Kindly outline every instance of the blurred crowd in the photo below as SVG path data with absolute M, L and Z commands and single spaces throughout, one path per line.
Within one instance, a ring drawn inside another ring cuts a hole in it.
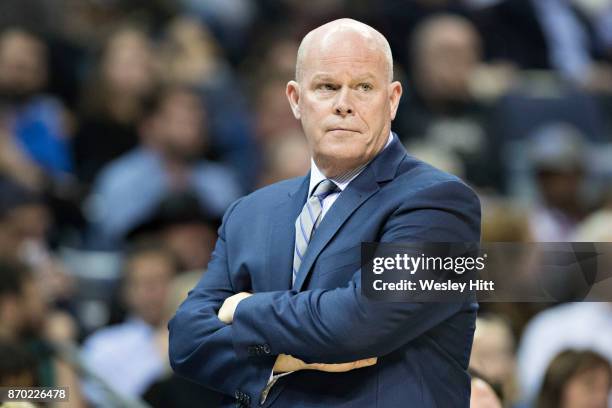
M 395 77 L 404 85 L 404 95 L 393 128 L 410 153 L 465 180 L 479 192 L 483 206 L 483 240 L 493 242 L 612 242 L 612 2 L 608 0 L 313 0 L 306 2 L 295 0 L 1 0 L 0 5 L 0 386 L 70 386 L 70 407 L 215 407 L 216 393 L 172 375 L 167 359 L 167 321 L 206 269 L 223 212 L 234 199 L 275 181 L 307 174 L 311 162 L 299 122 L 293 118 L 284 94 L 287 81 L 293 79 L 297 48 L 303 35 L 318 25 L 339 17 L 351 17 L 372 25 L 389 39 L 395 59 Z M 474 376 L 473 407 L 604 408 L 611 405 L 612 311 L 611 303 L 483 303 L 476 329 L 471 366 Z

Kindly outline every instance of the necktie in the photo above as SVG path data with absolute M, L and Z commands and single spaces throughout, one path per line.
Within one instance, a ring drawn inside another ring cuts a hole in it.
M 328 195 L 338 191 L 338 187 L 332 181 L 325 179 L 320 182 L 315 188 L 311 196 L 309 197 L 296 221 L 295 227 L 296 231 L 292 279 L 292 284 L 294 283 L 308 245 L 314 231 L 319 224 L 321 220 L 323 201 Z M 289 372 L 275 375 L 274 374 L 261 394 L 260 404 L 264 403 L 270 390 L 279 378 L 292 373 L 293 371 Z
M 318 184 L 311 195 L 306 202 L 300 214 L 296 220 L 295 228 L 296 234 L 293 267 L 292 283 L 294 283 L 310 240 L 315 230 L 318 226 L 321 220 L 323 201 L 328 195 L 335 192 L 339 189 L 332 181 L 325 179 Z

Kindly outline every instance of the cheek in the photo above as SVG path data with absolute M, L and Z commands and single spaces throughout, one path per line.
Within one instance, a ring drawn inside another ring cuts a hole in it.
M 322 101 L 310 99 L 303 102 L 300 106 L 300 112 L 302 115 L 302 120 L 314 123 L 326 115 L 331 113 L 331 108 L 327 102 Z
M 574 380 L 570 380 L 564 391 L 563 400 L 563 406 L 570 408 L 576 406 L 580 406 L 587 399 L 589 395 L 586 391 L 583 385 L 578 381 Z
M 361 101 L 358 106 L 358 113 L 362 120 L 372 127 L 381 127 L 390 119 L 390 107 L 388 99 L 379 97 L 375 99 L 369 99 Z

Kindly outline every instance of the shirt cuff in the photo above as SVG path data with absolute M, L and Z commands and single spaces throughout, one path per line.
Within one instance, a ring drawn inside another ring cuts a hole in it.
M 265 401 L 270 391 L 274 385 L 278 380 L 280 378 L 290 374 L 294 372 L 295 371 L 291 371 L 279 374 L 274 374 L 273 369 L 270 375 L 270 376 L 270 377 L 266 386 L 262 392 L 261 395 L 260 400 L 260 404 L 264 404 Z

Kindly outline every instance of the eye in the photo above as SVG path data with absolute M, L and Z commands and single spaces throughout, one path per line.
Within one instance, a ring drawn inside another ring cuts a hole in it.
M 362 91 L 370 91 L 374 88 L 373 87 L 371 84 L 367 83 L 361 83 L 359 84 L 358 84 L 357 88 Z
M 327 91 L 332 91 L 337 89 L 337 88 L 334 84 L 328 83 L 322 83 L 318 85 L 317 85 L 316 89 L 318 90 Z

